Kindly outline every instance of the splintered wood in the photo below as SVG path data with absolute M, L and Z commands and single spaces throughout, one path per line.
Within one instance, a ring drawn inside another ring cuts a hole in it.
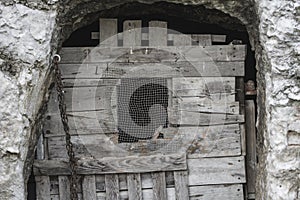
M 244 64 L 246 53 L 246 45 L 225 45 L 226 39 L 225 35 L 197 34 L 180 34 L 169 31 L 167 22 L 150 20 L 148 28 L 142 27 L 142 20 L 126 20 L 121 24 L 115 19 L 100 19 L 100 32 L 92 32 L 92 39 L 99 39 L 99 47 L 80 47 L 62 48 L 61 53 L 62 60 L 59 65 L 61 69 L 64 87 L 66 108 L 69 120 L 71 139 L 78 162 L 79 186 L 78 190 L 79 200 L 113 200 L 117 199 L 142 200 L 172 200 L 208 200 L 221 199 L 244 200 L 243 186 L 246 182 L 245 162 L 246 148 L 246 139 L 251 140 L 247 147 L 251 152 L 247 160 L 248 165 L 252 164 L 247 175 L 253 185 L 254 179 L 250 177 L 254 174 L 255 150 L 254 151 L 255 131 L 253 127 L 253 103 L 246 102 L 247 113 L 245 113 L 243 78 L 245 73 Z M 135 142 L 120 142 L 119 128 L 122 121 L 120 111 L 122 100 L 122 91 L 119 87 L 127 80 L 148 80 L 151 79 L 165 79 L 167 90 L 167 126 L 162 126 L 155 130 L 156 135 L 148 139 L 139 139 Z M 39 160 L 35 160 L 33 168 L 37 185 L 37 199 L 69 200 L 70 191 L 69 178 L 70 172 L 67 153 L 65 149 L 65 135 L 60 119 L 56 91 L 52 89 L 43 126 L 43 133 L 38 146 L 37 154 Z M 123 33 L 118 33 L 119 25 L 123 25 Z M 249 192 L 254 193 L 253 186 L 248 186 Z M 245 117 L 251 124 L 245 126 Z M 224 45 L 213 45 L 217 42 Z

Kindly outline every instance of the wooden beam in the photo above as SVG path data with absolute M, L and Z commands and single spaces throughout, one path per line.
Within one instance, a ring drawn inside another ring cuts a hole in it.
M 83 178 L 82 185 L 83 199 L 93 200 L 97 200 L 96 193 L 96 187 L 95 176 L 93 175 L 85 175 Z
M 59 198 L 62 199 L 66 200 L 70 200 L 70 184 L 68 176 L 60 176 L 58 177 L 59 185 Z
M 137 157 L 135 156 L 129 156 L 122 158 L 106 158 L 94 160 L 78 160 L 78 174 L 86 174 L 90 175 L 95 174 L 123 173 L 136 173 L 160 171 L 184 170 L 187 168 L 186 161 L 186 155 L 182 154 L 175 154 L 171 155 L 142 156 Z M 70 170 L 67 161 L 59 160 L 37 160 L 34 164 L 34 171 L 35 175 L 70 175 Z

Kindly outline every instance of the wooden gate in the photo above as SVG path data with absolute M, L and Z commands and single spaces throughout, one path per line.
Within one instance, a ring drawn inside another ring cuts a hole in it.
M 89 47 L 63 48 L 60 53 L 62 57 L 60 65 L 64 82 L 67 108 L 75 154 L 79 159 L 78 173 L 81 177 L 78 192 L 80 198 L 85 200 L 100 199 L 114 200 L 119 198 L 132 200 L 145 199 L 169 200 L 173 199 L 184 200 L 190 199 L 197 200 L 223 199 L 238 200 L 244 199 L 243 186 L 246 182 L 245 173 L 244 87 L 244 63 L 246 51 L 245 45 L 212 45 L 216 42 L 225 42 L 225 35 L 184 35 L 167 32 L 167 22 L 153 21 L 149 23 L 149 29 L 141 29 L 141 20 L 131 20 L 123 22 L 124 32 L 117 34 L 117 19 L 100 19 L 100 33 L 92 33 L 92 39 L 99 39 L 101 46 L 94 48 Z M 55 90 L 53 89 L 50 99 L 43 129 L 44 131 L 40 139 L 37 151 L 38 156 L 34 163 L 34 171 L 36 182 L 37 199 L 65 200 L 69 198 L 69 171 L 63 129 L 60 120 Z M 159 79 L 169 88 L 167 94 L 167 125 L 158 129 L 158 135 L 145 139 L 136 139 L 129 142 L 121 139 L 118 127 L 122 126 L 121 115 L 121 104 L 127 101 L 127 97 L 118 98 L 122 93 L 133 92 L 126 88 L 126 80 L 135 80 L 137 77 L 148 83 L 153 83 Z

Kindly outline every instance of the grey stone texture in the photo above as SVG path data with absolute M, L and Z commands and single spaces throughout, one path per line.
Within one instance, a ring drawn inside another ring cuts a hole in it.
M 257 199 L 291 200 L 300 199 L 300 141 L 300 82 L 300 2 L 296 0 L 172 0 L 165 0 L 164 2 L 168 9 L 183 9 L 182 17 L 193 21 L 202 20 L 209 20 L 216 23 L 222 23 L 222 19 L 232 21 L 232 29 L 243 27 L 248 31 L 252 47 L 255 52 L 257 64 L 258 98 L 258 121 L 257 125 L 258 135 Z M 26 184 L 30 171 L 36 141 L 40 128 L 41 120 L 51 80 L 50 65 L 51 55 L 59 49 L 63 41 L 75 30 L 87 24 L 101 15 L 108 15 L 107 10 L 124 10 L 132 4 L 148 4 L 154 8 L 158 0 L 65 0 L 1 0 L 0 5 L 0 157 L 0 199 L 10 199 L 15 200 L 26 199 Z M 222 13 L 228 17 L 205 18 L 199 11 L 204 8 L 210 10 L 214 8 L 216 13 Z M 187 6 L 191 6 L 193 11 L 190 15 L 186 9 Z

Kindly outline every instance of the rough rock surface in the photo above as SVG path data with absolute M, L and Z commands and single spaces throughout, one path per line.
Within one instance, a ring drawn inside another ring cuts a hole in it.
M 126 0 L 122 1 L 116 0 L 105 1 L 87 0 L 3 0 L 0 4 L 0 124 L 0 199 L 26 199 L 26 182 L 35 144 L 42 104 L 46 100 L 49 81 L 49 66 L 50 56 L 74 30 L 87 24 L 87 20 L 100 15 L 101 11 L 107 10 L 123 4 L 137 2 L 151 5 L 159 0 Z M 194 6 L 196 11 L 198 6 L 203 6 L 209 9 L 216 9 L 234 18 L 235 23 L 239 20 L 248 30 L 252 46 L 256 53 L 258 86 L 259 91 L 258 100 L 259 119 L 258 124 L 258 151 L 259 159 L 257 183 L 257 199 L 300 199 L 300 179 L 299 175 L 300 161 L 300 82 L 300 63 L 299 59 L 300 51 L 300 2 L 296 0 L 234 0 L 165 0 L 165 3 Z M 197 19 L 197 12 L 195 12 L 193 21 Z

